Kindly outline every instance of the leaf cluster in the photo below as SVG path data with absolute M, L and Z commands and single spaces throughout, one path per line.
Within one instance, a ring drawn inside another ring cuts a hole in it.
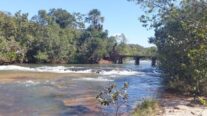
M 128 87 L 129 86 L 127 82 L 125 82 L 123 86 L 124 87 L 119 88 L 115 85 L 117 84 L 113 84 L 106 88 L 97 95 L 96 98 L 99 103 L 104 106 L 108 106 L 112 105 L 115 109 L 116 115 L 118 114 L 119 110 L 123 105 L 127 105 L 128 95 L 127 91 Z

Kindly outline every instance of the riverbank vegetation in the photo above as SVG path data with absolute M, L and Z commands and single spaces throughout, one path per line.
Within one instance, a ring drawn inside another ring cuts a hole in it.
M 143 26 L 149 28 L 153 28 L 155 31 L 155 37 L 150 38 L 150 42 L 154 43 L 157 47 L 158 51 L 159 64 L 159 68 L 161 69 L 164 80 L 164 84 L 166 85 L 166 88 L 176 90 L 176 91 L 186 95 L 196 96 L 201 95 L 207 95 L 207 33 L 207 0 L 128 0 L 133 1 L 142 6 L 143 9 L 145 9 L 145 14 L 140 17 L 140 21 L 143 22 Z
M 130 45 L 126 44 L 126 38 L 123 33 L 119 42 L 115 36 L 109 36 L 108 30 L 104 30 L 103 26 L 104 18 L 99 10 L 95 9 L 91 10 L 88 14 L 75 13 L 71 13 L 63 9 L 50 9 L 49 11 L 43 10 L 39 10 L 37 15 L 30 17 L 28 13 L 21 13 L 21 11 L 17 12 L 13 15 L 7 12 L 0 12 L 0 64 L 11 63 L 97 63 L 100 59 L 105 58 L 110 59 L 114 52 L 120 53 L 135 54 L 130 52 L 133 50 L 136 50 L 136 54 L 148 54 L 152 52 L 155 48 L 146 49 L 138 45 Z
M 134 110 L 132 114 L 134 116 L 156 116 L 160 113 L 161 109 L 161 107 L 158 101 L 151 99 L 147 99 L 149 100 L 145 100 L 140 104 L 138 104 L 136 108 Z
M 127 108 L 128 95 L 127 91 L 128 87 L 128 83 L 126 81 L 123 85 L 123 87 L 117 87 L 117 85 L 115 84 L 109 85 L 109 87 L 108 87 L 99 93 L 96 98 L 97 100 L 101 105 L 110 107 L 113 111 L 115 113 L 114 116 L 119 116 L 125 112 L 124 110 Z

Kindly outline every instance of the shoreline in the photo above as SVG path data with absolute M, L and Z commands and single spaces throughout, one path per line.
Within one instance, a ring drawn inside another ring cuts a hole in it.
M 192 103 L 193 99 L 193 97 L 182 96 L 180 95 L 176 95 L 172 93 L 165 92 L 158 101 L 159 101 L 162 109 L 161 109 L 163 114 L 158 116 L 207 116 L 207 107 L 198 104 Z
M 3 65 L 18 65 L 31 64 L 35 64 L 39 65 L 37 64 L 51 65 L 65 65 L 76 64 L 74 65 L 78 64 L 82 64 L 80 63 L 67 63 L 63 62 L 65 63 L 57 62 L 53 62 L 55 63 L 49 62 L 51 63 L 46 63 L 42 62 L 38 63 L 22 62 L 23 63 L 15 62 L 0 62 L 0 66 Z M 97 62 L 91 63 L 83 63 L 86 64 L 114 64 L 112 60 L 111 59 L 107 60 L 105 59 L 101 59 Z

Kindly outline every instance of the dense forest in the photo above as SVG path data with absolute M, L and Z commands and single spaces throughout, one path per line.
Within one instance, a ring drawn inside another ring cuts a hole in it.
M 143 26 L 149 28 L 153 28 L 155 31 L 155 37 L 150 38 L 150 42 L 154 43 L 157 47 L 158 51 L 159 64 L 159 68 L 161 69 L 165 84 L 167 88 L 172 89 L 178 91 L 183 94 L 196 96 L 199 95 L 207 95 L 207 33 L 207 0 L 128 0 L 133 1 L 140 5 L 146 12 L 140 17 L 140 21 L 143 22 Z
M 156 47 L 144 48 L 138 45 L 126 44 L 126 38 L 123 33 L 119 36 L 109 36 L 108 31 L 103 29 L 104 18 L 99 10 L 95 9 L 91 10 L 88 14 L 75 13 L 71 13 L 63 9 L 50 9 L 49 11 L 43 10 L 39 10 L 37 15 L 30 18 L 28 13 L 22 13 L 19 11 L 12 15 L 11 13 L 5 12 L 0 12 L 0 64 L 9 63 L 97 63 L 101 59 L 108 57 L 108 58 L 112 57 L 112 53 L 125 54 L 150 55 L 156 52 Z

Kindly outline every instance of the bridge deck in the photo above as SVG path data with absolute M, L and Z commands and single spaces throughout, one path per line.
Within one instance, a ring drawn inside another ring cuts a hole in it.
M 136 55 L 119 55 L 119 57 L 124 58 L 128 57 L 137 58 L 147 58 L 151 59 L 152 58 L 157 58 L 154 56 L 148 56 Z
M 123 59 L 129 57 L 131 57 L 135 59 L 135 64 L 138 65 L 140 64 L 140 59 L 151 59 L 152 63 L 152 66 L 155 66 L 156 64 L 156 59 L 158 59 L 154 56 L 148 56 L 134 55 L 118 55 L 117 58 L 119 59 L 115 60 L 115 63 L 118 61 L 119 64 L 123 64 Z

